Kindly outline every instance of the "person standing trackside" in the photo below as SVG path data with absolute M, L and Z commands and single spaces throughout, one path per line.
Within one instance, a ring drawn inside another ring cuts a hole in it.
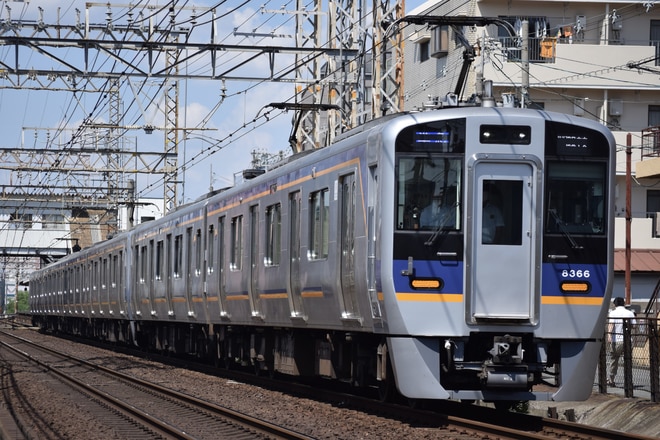
M 629 325 L 635 325 L 635 314 L 631 311 L 625 308 L 625 302 L 623 298 L 618 297 L 613 300 L 615 308 L 608 313 L 609 320 L 608 329 L 610 337 L 611 349 L 610 374 L 608 384 L 610 386 L 615 386 L 615 379 L 618 369 L 619 359 L 623 351 L 624 346 L 623 339 L 624 338 L 623 329 L 624 320 L 621 318 L 629 318 Z

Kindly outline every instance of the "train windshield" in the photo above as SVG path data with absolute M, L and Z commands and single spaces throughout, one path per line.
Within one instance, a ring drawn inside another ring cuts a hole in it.
M 563 233 L 597 235 L 605 234 L 606 228 L 604 215 L 606 211 L 605 186 L 606 168 L 605 163 L 550 162 L 548 166 L 547 187 L 548 187 L 546 229 L 547 233 Z
M 461 158 L 449 157 L 427 153 L 422 156 L 418 155 L 400 155 L 398 160 L 397 175 L 397 224 L 399 229 L 408 230 L 456 230 L 460 229 L 461 222 L 459 201 L 461 192 Z

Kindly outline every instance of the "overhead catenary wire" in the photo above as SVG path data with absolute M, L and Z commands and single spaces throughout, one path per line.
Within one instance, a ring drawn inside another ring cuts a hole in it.
M 69 141 L 64 144 L 61 149 L 62 154 L 67 154 L 67 151 L 80 140 L 81 133 L 80 128 L 84 126 L 85 124 L 96 120 L 100 116 L 100 112 L 104 110 L 107 105 L 107 99 L 99 98 L 92 106 L 89 110 L 85 110 L 85 114 L 87 115 L 79 126 Z M 62 123 L 60 131 L 71 124 L 66 122 L 67 120 L 71 121 L 73 117 L 73 112 L 65 112 L 63 118 L 61 119 Z M 249 90 L 257 86 L 257 84 L 252 84 L 247 89 L 234 93 L 233 96 L 237 96 L 245 93 Z M 53 179 L 53 176 L 43 176 L 47 179 Z M 70 100 L 71 103 L 76 102 L 75 97 Z M 139 115 L 135 116 L 136 120 L 141 116 Z M 69 106 L 73 109 L 77 106 Z M 145 82 L 140 86 L 144 87 Z M 129 106 L 128 110 L 133 103 L 132 102 Z M 58 137 L 57 135 L 52 137 L 54 138 Z M 105 86 L 106 90 L 109 86 Z M 136 7 L 140 5 L 139 3 Z M 105 93 L 101 95 L 102 97 Z

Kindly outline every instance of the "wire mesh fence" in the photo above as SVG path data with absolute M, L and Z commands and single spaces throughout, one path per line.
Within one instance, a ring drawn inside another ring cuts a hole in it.
M 622 321 L 623 325 L 615 326 L 615 319 L 608 319 L 604 340 L 601 350 L 596 377 L 596 385 L 600 393 L 606 393 L 613 388 L 622 388 L 625 397 L 647 397 L 654 402 L 660 402 L 660 353 L 659 322 L 658 318 L 637 317 L 633 318 L 616 318 Z M 621 348 L 616 350 L 616 341 L 621 341 Z

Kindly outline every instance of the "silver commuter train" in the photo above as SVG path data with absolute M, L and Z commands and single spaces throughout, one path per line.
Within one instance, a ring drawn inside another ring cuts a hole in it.
M 239 363 L 261 371 L 334 378 L 360 386 L 377 386 L 385 399 L 394 388 L 410 399 L 481 399 L 490 401 L 553 400 L 584 400 L 590 395 L 612 288 L 614 137 L 604 126 L 581 118 L 538 110 L 470 107 L 390 116 L 348 132 L 329 147 L 300 155 L 256 178 L 183 207 L 170 214 L 64 258 L 32 274 L 30 285 L 30 306 L 35 322 L 46 330 L 68 332 L 210 359 L 227 368 Z

